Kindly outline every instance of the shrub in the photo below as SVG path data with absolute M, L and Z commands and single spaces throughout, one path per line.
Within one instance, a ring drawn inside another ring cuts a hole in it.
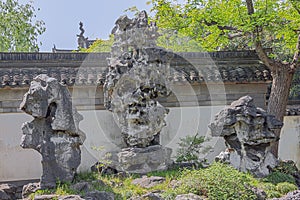
M 263 181 L 272 183 L 276 185 L 279 183 L 286 182 L 293 183 L 291 184 L 296 184 L 295 179 L 292 175 L 283 173 L 278 171 L 277 171 L 270 173 L 268 176 L 263 179 Z
M 76 174 L 75 178 L 75 182 L 86 181 L 90 181 L 97 180 L 98 176 L 98 174 L 94 172 L 81 172 L 77 174 Z
M 281 193 L 283 195 L 287 194 L 287 193 L 298 189 L 297 186 L 294 185 L 294 184 L 287 182 L 281 182 L 283 183 L 278 183 L 276 187 L 277 191 Z
M 204 153 L 208 151 L 213 147 L 209 146 L 204 146 L 203 143 L 209 140 L 204 137 L 205 136 L 199 136 L 198 133 L 196 135 L 192 136 L 189 135 L 183 138 L 180 138 L 180 142 L 178 144 L 179 148 L 177 150 L 176 158 L 176 162 L 181 163 L 185 163 L 185 162 L 194 164 L 198 167 L 202 167 L 205 161 L 201 160 L 199 160 L 199 155 L 200 153 Z
M 176 190 L 177 194 L 192 193 L 208 196 L 209 199 L 227 200 L 228 199 L 246 199 L 244 200 L 256 199 L 256 196 L 249 187 L 255 180 L 252 176 L 238 171 L 232 167 L 221 163 L 213 163 L 211 166 L 205 169 L 195 170 L 185 170 L 179 179 L 182 183 Z
M 277 171 L 287 174 L 294 175 L 298 173 L 299 172 L 294 161 L 290 160 L 286 160 L 288 161 L 280 161 L 278 166 L 277 167 L 273 169 L 273 171 Z
M 265 182 L 261 183 L 259 187 L 264 191 L 266 192 L 267 196 L 267 198 L 278 198 L 282 196 L 280 192 L 278 192 L 276 186 L 273 184 L 269 182 Z
M 183 138 L 180 138 L 180 142 L 178 143 L 179 147 L 177 151 L 176 160 L 178 162 L 193 162 L 198 160 L 198 154 L 200 153 L 200 149 L 203 142 L 204 142 L 204 138 L 205 137 L 196 135 L 194 136 L 189 136 L 189 135 Z

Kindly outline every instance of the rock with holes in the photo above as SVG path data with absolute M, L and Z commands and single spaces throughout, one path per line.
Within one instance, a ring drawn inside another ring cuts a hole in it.
M 81 157 L 80 145 L 84 142 L 85 136 L 83 132 L 79 130 L 79 123 L 83 118 L 72 105 L 72 101 L 71 96 L 67 88 L 59 83 L 55 78 L 51 78 L 46 75 L 41 74 L 32 81 L 28 92 L 24 96 L 23 100 L 20 106 L 21 111 L 22 110 L 35 118 L 30 122 L 25 122 L 22 126 L 23 135 L 21 141 L 21 147 L 34 149 L 42 155 L 42 168 L 43 172 L 40 182 L 40 186 L 42 189 L 55 187 L 57 180 L 66 181 L 72 181 L 74 177 L 76 170 L 80 163 Z
M 172 149 L 158 145 L 154 145 L 149 147 L 141 148 L 133 147 L 129 148 L 125 148 L 116 154 L 112 154 L 113 159 L 112 160 L 111 166 L 119 171 L 124 171 L 129 173 L 144 174 L 153 171 L 158 171 L 167 170 L 173 163 L 171 157 Z
M 29 183 L 25 185 L 24 185 L 22 189 L 22 198 L 24 199 L 26 198 L 31 194 L 35 192 L 40 189 L 40 183 Z
M 122 132 L 122 137 L 126 147 L 146 147 L 159 144 L 159 136 L 162 129 L 166 124 L 164 118 L 168 113 L 168 109 L 161 105 L 158 101 L 158 97 L 167 97 L 171 92 L 169 86 L 170 66 L 170 62 L 174 55 L 167 51 L 156 46 L 156 39 L 158 35 L 157 28 L 154 23 L 148 24 L 147 12 L 143 11 L 136 18 L 130 19 L 126 16 L 120 17 L 116 22 L 115 28 L 113 30 L 114 38 L 114 42 L 112 46 L 111 57 L 109 61 L 108 73 L 104 85 L 104 104 L 107 109 L 111 111 L 117 116 L 118 122 Z
M 138 185 L 141 187 L 146 188 L 150 188 L 162 183 L 165 181 L 165 178 L 156 176 L 146 177 L 148 176 L 143 176 L 142 178 L 138 178 L 133 180 L 131 184 Z
M 160 194 L 151 192 L 147 193 L 141 196 L 136 197 L 132 197 L 128 200 L 163 200 L 163 199 Z
M 271 200 L 299 200 L 300 198 L 300 190 L 296 190 L 291 192 L 290 192 L 283 197 L 279 198 L 274 198 Z
M 110 192 L 100 191 L 95 190 L 95 191 L 88 192 L 84 195 L 84 199 L 89 200 L 114 200 L 115 198 L 114 194 Z
M 272 144 L 278 140 L 273 131 L 282 127 L 283 123 L 277 120 L 274 116 L 270 115 L 262 109 L 255 106 L 253 100 L 250 96 L 245 96 L 231 103 L 231 105 L 226 107 L 216 115 L 215 119 L 216 120 L 209 125 L 213 136 L 219 136 L 224 137 L 229 150 L 218 156 L 218 159 L 226 163 L 226 159 L 236 168 L 242 171 L 248 171 L 257 176 L 258 177 L 263 177 L 269 174 L 271 168 L 274 168 L 278 162 L 275 156 L 270 151 Z
M 12 200 L 16 199 L 17 186 L 13 184 L 10 184 L 6 183 L 4 184 L 0 184 L 0 199 L 3 200 Z
M 175 199 L 176 200 L 201 200 L 205 199 L 195 194 L 191 193 L 187 194 L 185 194 L 177 195 Z
M 169 110 L 159 103 L 158 99 L 167 97 L 171 94 L 170 83 L 169 79 L 171 75 L 170 68 L 170 64 L 174 54 L 156 45 L 156 40 L 159 35 L 155 23 L 148 23 L 147 12 L 141 11 L 136 18 L 130 19 L 126 16 L 122 16 L 116 21 L 115 26 L 112 32 L 114 35 L 114 41 L 111 52 L 111 58 L 108 59 L 108 71 L 104 85 L 104 107 L 115 114 L 119 126 L 121 130 L 121 135 L 124 142 L 123 149 L 118 154 L 114 166 L 118 171 L 122 171 L 134 173 L 145 173 L 165 169 L 170 162 L 170 149 L 160 146 L 160 134 L 164 126 L 166 126 L 165 118 Z M 155 146 L 155 148 L 150 147 Z

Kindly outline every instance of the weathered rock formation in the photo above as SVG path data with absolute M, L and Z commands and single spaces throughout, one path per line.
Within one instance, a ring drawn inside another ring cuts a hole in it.
M 40 184 L 41 188 L 50 188 L 55 186 L 57 180 L 66 181 L 72 181 L 74 177 L 76 170 L 80 163 L 81 159 L 81 153 L 80 148 L 85 138 L 84 133 L 80 131 L 78 125 L 83 118 L 72 105 L 71 95 L 66 87 L 62 85 L 55 79 L 42 74 L 36 77 L 31 83 L 29 90 L 24 96 L 23 100 L 20 106 L 20 109 L 35 118 L 30 122 L 25 122 L 22 126 L 23 135 L 21 141 L 21 147 L 34 149 L 42 155 L 42 167 L 43 171 Z
M 16 192 L 17 194 L 17 186 L 12 184 L 0 184 L 0 199 L 3 200 L 13 200 L 18 198 Z
M 274 198 L 271 200 L 296 200 L 300 199 L 300 190 L 297 190 L 290 192 L 285 195 L 284 197 L 278 198 Z
M 146 12 L 142 11 L 136 19 L 130 19 L 125 16 L 120 17 L 116 22 L 116 26 L 113 30 L 114 36 L 114 43 L 112 47 L 111 57 L 109 60 L 109 69 L 104 86 L 105 107 L 117 115 L 117 116 L 124 140 L 128 147 L 145 147 L 159 143 L 159 134 L 161 130 L 166 124 L 164 118 L 169 111 L 157 101 L 157 97 L 166 96 L 170 94 L 167 78 L 169 74 L 170 62 L 172 54 L 161 48 L 155 47 L 155 42 L 157 35 L 156 28 L 153 24 L 149 26 Z
M 150 188 L 160 184 L 164 182 L 165 182 L 166 179 L 163 177 L 153 176 L 149 177 L 145 176 L 140 177 L 142 178 L 137 178 L 132 181 L 132 184 L 137 185 L 143 188 Z
M 265 176 L 269 174 L 269 170 L 277 165 L 277 158 L 270 152 L 270 147 L 272 143 L 278 140 L 273 131 L 279 129 L 283 126 L 282 122 L 278 121 L 274 116 L 270 115 L 262 109 L 255 106 L 253 100 L 250 96 L 245 96 L 231 103 L 231 105 L 226 107 L 216 115 L 214 122 L 209 125 L 213 136 L 220 136 L 224 138 L 229 149 L 226 152 L 219 156 L 219 159 L 228 160 L 236 168 L 242 171 L 249 171 L 259 177 Z
M 158 97 L 167 97 L 170 93 L 168 78 L 170 75 L 170 62 L 174 54 L 156 46 L 156 40 L 158 36 L 157 29 L 154 23 L 148 24 L 147 12 L 143 11 L 136 18 L 130 19 L 126 16 L 122 16 L 116 21 L 115 26 L 112 32 L 114 35 L 114 44 L 112 45 L 111 58 L 109 59 L 109 66 L 104 85 L 104 104 L 106 108 L 114 113 L 117 117 L 123 140 L 128 149 L 118 154 L 120 163 L 127 160 L 135 160 L 139 162 L 144 159 L 144 154 L 145 150 L 141 149 L 156 145 L 155 151 L 158 153 L 167 149 L 159 145 L 159 135 L 162 129 L 166 124 L 164 119 L 168 112 L 168 109 L 161 105 L 157 100 Z M 128 166 L 127 164 L 117 168 L 123 168 L 130 169 L 129 171 L 139 170 L 133 166 Z M 165 162 L 166 158 L 157 162 L 166 163 L 170 163 L 170 156 L 169 161 Z M 157 161 L 156 163 L 147 167 L 151 169 L 155 168 Z M 140 166 L 144 163 L 136 163 L 135 166 Z
M 175 199 L 176 200 L 202 200 L 206 198 L 203 198 L 195 194 L 191 193 L 187 194 L 185 194 L 177 195 Z

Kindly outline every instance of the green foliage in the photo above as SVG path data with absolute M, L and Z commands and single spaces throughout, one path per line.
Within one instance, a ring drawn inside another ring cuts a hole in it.
M 177 150 L 176 158 L 176 162 L 190 162 L 198 164 L 202 163 L 199 160 L 199 154 L 204 151 L 202 150 L 208 150 L 204 148 L 203 144 L 205 141 L 205 137 L 203 136 L 199 136 L 197 133 L 195 136 L 191 136 L 189 135 L 183 138 L 180 138 L 180 142 L 178 144 L 179 146 Z
M 97 156 L 101 158 L 100 160 L 99 158 L 98 164 L 96 166 L 99 172 L 102 173 L 102 169 L 104 169 L 108 167 L 109 167 L 112 162 L 111 157 L 112 159 L 112 154 L 108 152 L 104 153 L 102 152 L 105 150 L 103 146 L 99 146 L 101 147 L 92 147 L 92 149 L 96 151 L 97 153 L 98 151 L 99 156 Z
M 213 163 L 211 166 L 205 169 L 195 170 L 188 170 L 184 171 L 179 179 L 181 184 L 175 191 L 180 194 L 191 193 L 208 196 L 209 199 L 227 200 L 228 199 L 243 199 L 247 200 L 252 199 L 256 199 L 256 196 L 247 185 L 252 185 L 256 181 L 253 177 L 248 174 L 243 173 L 239 172 L 235 169 L 227 165 L 220 163 Z
M 297 173 L 298 173 L 298 169 L 294 161 L 290 160 L 286 161 L 280 161 L 278 166 L 275 166 L 277 167 L 272 170 L 277 171 L 287 174 L 293 175 Z
M 57 185 L 55 192 L 55 194 L 60 195 L 66 195 L 77 194 L 77 191 L 73 190 L 70 188 L 71 184 L 70 182 L 66 182 L 62 183 L 63 182 L 58 182 Z
M 263 181 L 268 182 L 269 182 L 275 185 L 279 183 L 286 182 L 293 183 L 291 184 L 296 184 L 295 181 L 294 177 L 292 175 L 283 173 L 278 171 L 277 171 L 270 173 L 268 176 L 263 179 Z
M 287 193 L 298 189 L 299 188 L 295 185 L 291 183 L 287 182 L 281 182 L 283 183 L 278 183 L 276 186 L 277 191 L 281 193 L 282 194 L 287 194 Z
M 75 178 L 75 182 L 86 181 L 92 181 L 97 180 L 98 176 L 98 173 L 94 172 L 83 172 L 76 174 Z
M 31 199 L 33 200 L 36 195 L 45 195 L 50 194 L 63 195 L 67 195 L 78 194 L 78 191 L 73 190 L 70 188 L 71 184 L 70 182 L 62 182 L 58 181 L 57 184 L 56 188 L 52 189 L 48 189 L 40 190 L 36 191 L 36 192 L 29 195 L 29 199 Z
M 241 0 L 219 1 L 221 0 L 190 0 L 180 1 L 160 0 L 152 0 L 153 9 L 157 23 L 159 27 L 175 31 L 176 30 L 181 35 L 187 36 L 198 42 L 203 49 L 209 51 L 232 49 L 252 49 L 255 40 L 260 40 L 264 48 L 273 48 L 273 57 L 277 59 L 286 60 L 290 60 L 292 54 L 296 49 L 296 44 L 298 35 L 297 31 L 300 27 L 300 19 L 299 4 L 297 0 L 287 0 L 283 1 L 279 0 L 271 0 L 265 1 L 263 0 L 253 1 L 255 12 L 253 15 L 249 15 L 245 1 Z M 252 37 L 255 32 L 257 37 Z
M 289 99 L 294 100 L 300 100 L 300 70 L 297 70 L 295 74 L 294 75 L 292 85 L 290 90 Z
M 281 193 L 277 191 L 276 185 L 275 185 L 271 183 L 265 182 L 267 183 L 261 183 L 260 186 L 261 189 L 266 192 L 268 198 L 278 198 L 282 196 L 282 194 Z
M 186 36 L 182 34 L 177 32 L 178 31 L 173 31 L 160 29 L 159 31 L 160 33 L 160 37 L 158 37 L 157 41 L 157 45 L 172 51 L 175 52 L 203 52 L 203 49 L 197 41 L 192 39 L 188 36 Z
M 161 171 L 150 172 L 146 175 L 149 177 L 150 176 L 156 176 L 168 178 L 175 179 L 181 171 L 181 169 L 177 168 L 176 169 L 172 169 Z
M 251 188 L 256 187 L 265 191 L 268 198 L 277 198 L 286 194 L 287 192 L 295 190 L 297 188 L 294 184 L 286 182 L 281 182 L 276 185 L 269 182 L 264 182 L 255 178 L 249 174 L 240 172 L 232 167 L 221 163 L 214 163 L 207 168 L 203 168 L 190 170 L 184 169 L 185 170 L 176 169 L 159 172 L 153 172 L 146 175 L 149 176 L 160 176 L 165 177 L 166 181 L 160 184 L 148 189 L 132 184 L 132 182 L 136 177 L 132 175 L 126 178 L 112 175 L 108 176 L 100 176 L 95 173 L 88 172 L 84 173 L 79 173 L 74 183 L 85 181 L 89 182 L 91 186 L 91 190 L 105 191 L 114 193 L 117 200 L 134 198 L 145 194 L 151 191 L 162 191 L 161 196 L 167 200 L 173 200 L 178 194 L 194 193 L 208 198 L 209 199 L 227 200 L 234 199 L 246 200 L 257 199 Z M 55 194 L 60 195 L 75 194 L 84 195 L 83 192 L 71 190 L 71 183 L 62 183 L 58 182 L 57 188 L 50 190 L 38 190 L 35 194 L 31 195 L 31 199 L 34 199 L 34 195 L 43 194 Z M 173 180 L 176 182 L 174 186 Z M 101 180 L 99 184 L 98 179 Z M 102 184 L 103 181 L 105 185 Z
M 4 1 L 0 1 L 0 22 L 1 20 L 0 29 L 0 52 L 33 52 L 39 50 L 38 46 L 37 37 L 42 34 L 45 30 L 44 23 L 43 21 L 35 20 L 35 10 L 32 4 L 32 1 L 23 5 L 18 2 L 18 0 L 8 0 Z
M 113 43 L 114 39 L 113 35 L 111 35 L 108 40 L 97 39 L 89 48 L 85 49 L 80 49 L 80 52 L 85 52 L 89 53 L 96 52 L 109 52 L 111 51 L 111 47 Z

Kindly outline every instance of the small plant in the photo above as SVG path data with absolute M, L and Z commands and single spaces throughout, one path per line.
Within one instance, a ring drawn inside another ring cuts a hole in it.
M 267 194 L 267 198 L 278 198 L 282 196 L 280 192 L 278 192 L 276 186 L 273 184 L 268 182 L 264 182 L 260 184 L 260 188 Z
M 175 178 L 179 175 L 177 174 L 180 174 L 181 170 L 180 168 L 174 168 L 176 169 L 172 169 L 161 171 L 156 171 L 147 173 L 148 178 L 150 176 L 156 176 L 168 178 Z
M 281 182 L 283 183 L 278 183 L 276 187 L 277 191 L 281 193 L 283 195 L 287 194 L 287 193 L 298 189 L 297 186 L 294 185 L 294 184 L 287 182 Z
M 273 183 L 271 184 L 277 185 L 279 183 L 283 182 L 287 182 L 291 183 L 295 185 L 296 184 L 295 179 L 292 175 L 283 173 L 278 171 L 277 171 L 270 173 L 268 176 L 263 179 L 263 181 Z
M 206 169 L 192 170 L 185 170 L 179 179 L 182 183 L 179 187 L 175 189 L 177 194 L 181 194 L 192 193 L 200 195 L 204 195 L 211 199 L 225 200 L 230 199 L 243 199 L 247 200 L 252 199 L 256 199 L 257 197 L 247 185 L 252 185 L 256 181 L 251 175 L 243 173 L 238 171 L 232 167 L 221 163 L 214 163 Z
M 207 148 L 204 148 L 203 143 L 206 141 L 204 136 L 200 136 L 197 134 L 194 136 L 189 136 L 189 135 L 183 138 L 180 138 L 180 142 L 178 143 L 179 147 L 177 151 L 176 160 L 176 162 L 183 163 L 181 162 L 185 162 L 194 163 L 198 165 L 200 164 L 201 166 L 201 161 L 199 161 L 199 154 L 203 152 L 203 151 L 207 151 Z
M 278 166 L 272 170 L 277 171 L 287 174 L 294 175 L 299 172 L 294 161 L 289 160 L 287 161 L 280 161 Z
M 107 152 L 103 155 L 105 156 L 102 155 L 98 157 L 102 157 L 96 164 L 96 166 L 98 170 L 102 175 L 104 171 L 104 170 L 108 169 L 112 162 L 111 157 L 112 159 L 112 154 Z M 96 152 L 100 152 L 99 153 L 104 151 L 104 147 L 102 146 L 98 147 L 92 147 L 92 149 L 98 151 Z

